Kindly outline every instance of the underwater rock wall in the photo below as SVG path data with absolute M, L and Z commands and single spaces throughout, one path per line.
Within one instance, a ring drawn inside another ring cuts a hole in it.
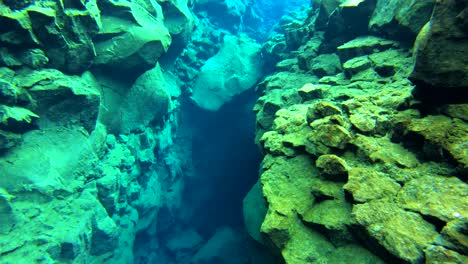
M 179 147 L 180 140 L 177 135 L 180 87 L 174 76 L 162 69 L 157 62 L 169 49 L 174 38 L 182 39 L 190 33 L 194 25 L 194 14 L 188 9 L 187 1 L 105 1 L 3 1 L 0 5 L 0 125 L 0 254 L 2 263 L 130 263 L 140 259 L 140 252 L 134 249 L 135 238 L 141 233 L 153 233 L 166 227 L 158 225 L 158 214 L 161 208 L 180 208 L 183 170 L 190 171 L 190 152 Z M 164 259 L 157 247 L 152 257 Z M 157 237 L 147 243 L 157 244 Z
M 286 263 L 467 263 L 468 187 L 466 180 L 468 162 L 467 145 L 468 131 L 466 87 L 463 82 L 467 70 L 463 63 L 465 56 L 456 51 L 465 46 L 466 37 L 455 24 L 466 25 L 466 1 L 437 1 L 432 15 L 433 1 L 399 1 L 361 0 L 355 1 L 323 0 L 313 1 L 315 8 L 302 23 L 284 24 L 284 34 L 272 37 L 263 47 L 272 58 L 277 60 L 276 71 L 261 82 L 257 88 L 261 95 L 254 109 L 257 116 L 257 139 L 264 155 L 260 180 L 263 195 L 267 202 L 268 209 L 261 224 L 256 219 L 263 216 L 261 210 L 244 208 L 251 225 L 248 229 L 253 237 L 281 255 Z M 440 93 L 448 92 L 455 83 L 461 89 L 453 89 L 461 104 L 451 104 L 434 96 L 430 102 L 421 99 L 429 83 Z M 245 206 L 261 206 L 255 187 L 246 199 Z M 412 44 L 419 32 L 419 36 L 413 56 Z M 413 95 L 415 83 L 422 92 Z M 412 72 L 413 84 L 408 78 Z M 255 231 L 260 229 L 261 236 Z

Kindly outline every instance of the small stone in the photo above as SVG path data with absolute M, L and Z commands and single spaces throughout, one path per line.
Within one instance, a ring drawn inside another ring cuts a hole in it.
M 336 54 L 323 54 L 313 59 L 308 63 L 307 68 L 313 72 L 313 74 L 320 78 L 324 76 L 332 76 L 340 72 L 341 72 L 341 67 L 340 63 L 339 58 Z
M 368 168 L 358 167 L 350 170 L 349 172 L 348 181 L 343 188 L 350 193 L 355 201 L 360 202 L 367 202 L 373 200 L 384 198 L 391 198 L 396 196 L 401 187 L 400 185 L 389 176 L 383 173 L 378 172 Z
M 316 104 L 311 108 L 308 109 L 307 114 L 307 122 L 309 123 L 316 119 L 334 115 L 341 115 L 342 113 L 341 109 L 334 105 L 330 103 L 322 101 Z
M 21 138 L 21 135 L 5 131 L 1 130 L 0 131 L 0 152 L 1 152 L 8 149 L 13 147 L 20 142 Z
M 28 109 L 20 107 L 11 107 L 3 105 L 0 105 L 0 129 L 16 133 L 23 133 L 28 130 L 34 127 L 33 121 L 39 118 L 39 116 Z
M 343 127 L 339 125 L 335 125 L 325 124 L 327 125 L 322 125 L 316 128 L 313 134 L 310 139 L 312 142 L 317 141 L 328 147 L 332 147 L 340 149 L 344 149 L 349 142 L 352 138 L 351 134 Z
M 29 66 L 34 69 L 36 69 L 40 68 L 44 66 L 49 62 L 49 58 L 46 55 L 43 50 L 39 49 L 31 49 L 26 51 L 20 55 L 20 60 L 25 64 Z
M 330 86 L 324 85 L 316 85 L 309 83 L 308 83 L 298 90 L 298 95 L 302 98 L 302 102 L 323 98 L 324 89 L 330 88 Z
M 368 57 L 369 56 L 361 56 L 349 60 L 344 63 L 343 66 L 344 71 L 347 77 L 350 78 L 354 75 L 365 70 L 369 69 L 371 66 L 371 62 Z
M 347 180 L 348 166 L 346 163 L 346 161 L 335 155 L 331 154 L 326 154 L 328 155 L 323 155 L 319 157 L 316 161 L 316 166 L 320 169 L 321 169 L 324 175 L 328 175 L 327 178 L 346 181 Z
M 374 53 L 377 51 L 383 51 L 395 46 L 395 42 L 376 37 L 372 36 L 368 36 L 364 37 L 359 37 L 346 43 L 342 45 L 337 48 L 338 54 L 342 63 L 343 63 L 353 58 Z
M 360 131 L 363 132 L 371 132 L 375 130 L 376 126 L 376 120 L 375 120 L 371 117 L 367 115 L 361 114 L 352 114 L 349 119 L 351 123 L 355 127 Z

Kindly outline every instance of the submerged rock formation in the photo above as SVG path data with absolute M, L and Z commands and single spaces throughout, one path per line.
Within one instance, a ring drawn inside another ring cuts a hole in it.
M 58 1 L 5 0 L 0 2 L 0 217 L 0 263 L 255 263 L 467 263 L 468 173 L 468 112 L 466 90 L 467 1 L 463 0 L 313 0 L 313 9 L 299 8 L 273 23 L 274 17 L 291 8 L 284 4 L 311 2 L 304 0 L 273 1 L 227 0 L 118 0 Z M 258 162 L 256 152 L 240 149 L 253 135 L 244 112 L 253 100 L 254 86 L 259 94 L 254 110 L 256 117 L 256 141 L 264 156 L 257 183 L 244 199 L 234 189 L 257 178 L 246 180 L 244 174 Z M 226 157 L 236 157 L 234 166 Z M 242 219 L 248 227 L 241 231 Z M 273 255 L 264 254 L 265 246 Z
M 314 1 L 316 8 L 298 28 L 311 37 L 301 40 L 297 49 L 288 54 L 283 51 L 276 56 L 283 59 L 276 66 L 276 72 L 266 78 L 257 88 L 261 93 L 254 110 L 257 114 L 257 140 L 264 154 L 260 179 L 268 210 L 261 226 L 262 241 L 280 254 L 286 263 L 461 263 L 467 262 L 466 226 L 468 219 L 468 186 L 466 182 L 468 124 L 464 115 L 466 108 L 466 97 L 457 99 L 465 104 L 454 105 L 442 100 L 436 105 L 429 105 L 414 98 L 415 84 L 423 96 L 429 84 L 442 94 L 457 86 L 458 97 L 466 93 L 462 75 L 467 73 L 465 57 L 460 51 L 466 49 L 466 38 L 461 29 L 466 22 L 466 4 L 458 1 L 437 1 L 431 18 L 433 1 L 324 1 Z M 419 33 L 413 57 L 409 48 Z M 250 219 L 251 226 L 258 225 Z M 438 102 L 435 96 L 431 102 Z M 251 232 L 255 239 L 259 236 Z
M 188 10 L 187 1 L 160 4 L 154 1 L 3 1 L 0 5 L 0 19 L 3 24 L 0 34 L 0 169 L 2 176 L 0 183 L 0 263 L 89 263 L 133 263 L 139 253 L 132 250 L 138 233 L 144 233 L 156 223 L 160 208 L 176 208 L 179 202 L 164 198 L 168 191 L 182 194 L 176 179 L 181 176 L 182 167 L 189 167 L 189 163 L 177 158 L 175 128 L 178 122 L 176 116 L 180 87 L 171 75 L 162 71 L 157 61 L 170 48 L 172 36 L 187 34 L 193 26 L 193 14 Z

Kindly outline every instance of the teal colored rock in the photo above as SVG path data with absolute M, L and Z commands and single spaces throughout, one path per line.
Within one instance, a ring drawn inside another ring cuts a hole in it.
M 21 135 L 19 134 L 9 132 L 1 130 L 0 131 L 0 152 L 8 149 L 13 147 L 20 142 L 21 138 Z
M 261 46 L 253 40 L 246 36 L 237 37 L 233 36 L 225 36 L 222 48 L 218 53 L 207 61 L 203 66 L 195 82 L 192 93 L 192 98 L 196 104 L 205 109 L 212 111 L 216 111 L 225 103 L 231 100 L 232 97 L 244 91 L 249 89 L 262 77 L 261 58 L 260 56 Z
M 121 7 L 131 14 L 132 19 L 128 20 L 120 17 L 110 16 L 102 16 L 102 27 L 98 36 L 104 40 L 95 42 L 95 47 L 96 57 L 94 60 L 95 65 L 104 65 L 111 68 L 115 65 L 119 65 L 125 69 L 140 69 L 140 72 L 151 69 L 159 57 L 166 52 L 172 40 L 169 32 L 162 21 L 153 19 L 145 9 L 140 4 L 128 2 Z
M 0 128 L 7 131 L 13 132 L 22 133 L 34 127 L 33 121 L 38 119 L 39 117 L 38 115 L 28 109 L 20 107 L 11 107 L 4 105 L 0 105 Z
M 90 134 L 94 129 L 98 118 L 100 101 L 99 86 L 89 80 L 93 79 L 92 73 L 87 72 L 81 76 L 72 76 L 66 75 L 56 70 L 48 69 L 46 70 L 33 71 L 31 72 L 27 71 L 15 77 L 15 81 L 20 84 L 28 91 L 35 103 L 30 108 L 41 117 L 37 123 L 40 128 L 44 128 L 71 125 L 80 125 Z
M 15 216 L 12 210 L 10 203 L 11 195 L 9 195 L 7 191 L 3 189 L 0 189 L 0 234 L 4 235 L 9 233 L 14 226 L 16 222 Z
M 268 210 L 266 202 L 262 192 L 262 185 L 258 181 L 251 189 L 245 197 L 243 201 L 243 209 L 244 223 L 246 227 L 247 231 L 251 237 L 260 243 L 264 243 L 263 238 L 260 231 L 262 223 Z
M 145 126 L 149 125 L 151 123 L 158 123 L 162 122 L 164 117 L 168 112 L 170 108 L 170 91 L 179 89 L 176 83 L 172 80 L 170 75 L 163 73 L 159 65 L 146 72 L 139 77 L 128 91 L 123 99 L 122 104 L 118 110 L 119 114 L 116 118 L 120 118 L 118 131 L 125 133 L 137 130 L 143 131 Z

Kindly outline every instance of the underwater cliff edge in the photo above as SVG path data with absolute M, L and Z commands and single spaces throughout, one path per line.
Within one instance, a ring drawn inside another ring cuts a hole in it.
M 0 264 L 45 263 L 272 264 L 468 263 L 468 0 L 42 0 L 4 0 L 0 2 Z

